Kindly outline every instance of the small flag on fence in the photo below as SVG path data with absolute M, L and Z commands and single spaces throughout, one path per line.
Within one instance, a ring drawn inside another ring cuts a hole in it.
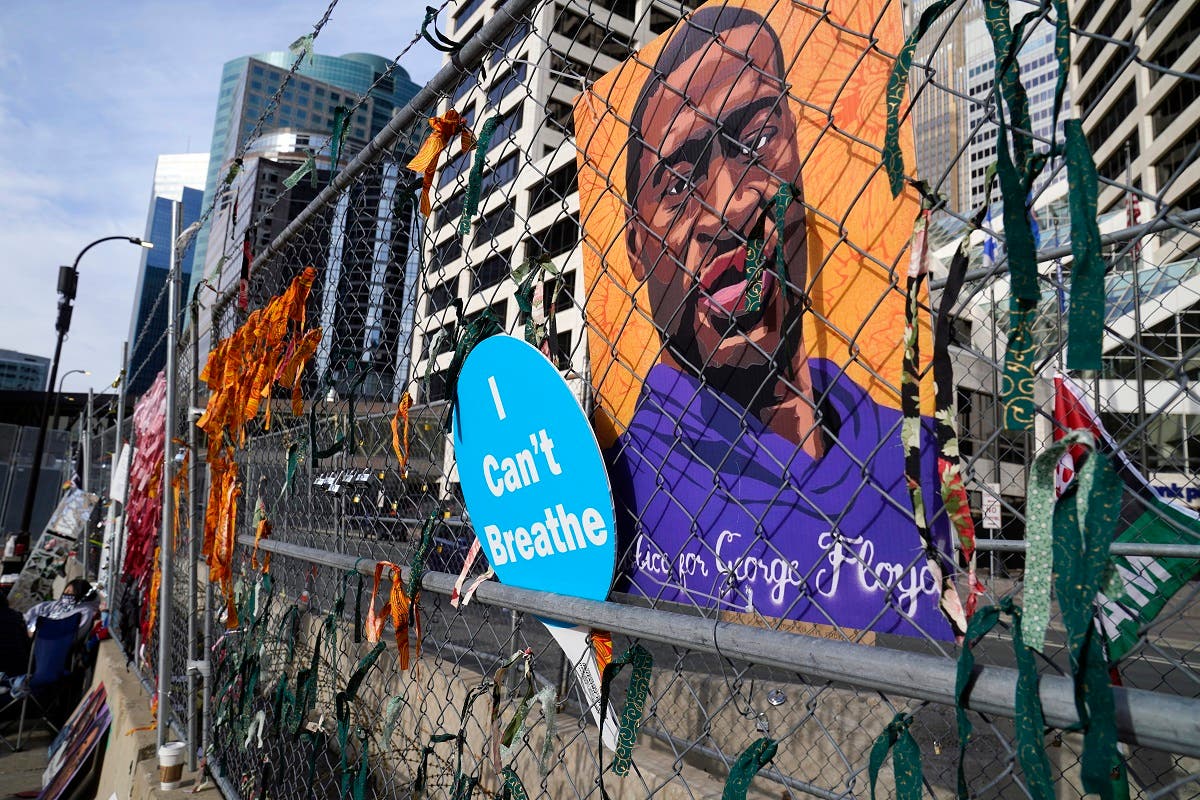
M 982 249 L 982 261 L 984 269 L 992 269 L 995 265 L 997 253 L 997 240 L 992 236 L 993 225 L 991 207 L 989 204 L 987 211 L 985 221 L 985 237 Z
M 1115 542 L 1151 544 L 1200 544 L 1200 517 L 1190 507 L 1161 498 L 1141 472 L 1117 446 L 1085 399 L 1085 393 L 1067 377 L 1060 375 L 1055 377 L 1055 401 L 1056 441 L 1071 430 L 1087 430 L 1094 436 L 1097 449 L 1105 452 L 1124 483 L 1124 498 Z M 1132 555 L 1111 557 L 1113 568 L 1108 586 L 1098 595 L 1100 628 L 1108 643 L 1110 661 L 1115 662 L 1133 649 L 1140 639 L 1140 631 L 1155 619 L 1175 593 L 1200 572 L 1200 559 Z M 1074 476 L 1078 460 L 1084 457 L 1087 448 L 1078 447 L 1069 449 L 1059 464 L 1057 477 L 1060 491 Z
M 1139 200 L 1137 195 L 1133 190 L 1126 192 L 1126 223 L 1127 227 L 1132 227 L 1136 226 L 1140 223 L 1141 217 Z M 1136 260 L 1140 257 L 1141 243 L 1140 238 L 1134 240 L 1130 253 L 1131 257 Z
M 1033 206 L 1032 197 L 1029 197 L 1027 201 L 1027 211 L 1030 228 L 1033 238 L 1035 249 L 1040 249 L 1041 245 L 1041 232 L 1038 218 Z

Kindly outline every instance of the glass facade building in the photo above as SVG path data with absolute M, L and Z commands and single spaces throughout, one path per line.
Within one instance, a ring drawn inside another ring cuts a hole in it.
M 969 139 L 966 150 L 966 167 L 961 171 L 962 186 L 961 195 L 967 204 L 965 211 L 999 199 L 999 189 L 994 186 L 992 198 L 985 197 L 987 167 L 996 161 L 997 127 L 989 118 L 996 66 L 984 20 L 977 17 L 968 22 L 966 32 L 967 53 L 971 54 L 961 69 L 962 92 L 970 98 L 965 107 L 963 125 Z M 1055 95 L 1058 67 L 1054 51 L 1054 27 L 1041 21 L 1028 36 L 1018 55 L 1020 78 L 1027 92 L 1035 149 L 1046 151 L 1053 136 L 1062 141 L 1064 120 L 1073 116 L 1070 87 L 1066 88 L 1055 128 Z M 1055 158 L 1036 178 L 1030 195 L 1036 208 L 1066 192 L 1066 172 Z
M 200 187 L 207 165 L 206 154 L 159 156 L 144 238 L 154 243 L 154 248 L 143 251 L 130 322 L 129 343 L 129 377 L 128 390 L 131 397 L 138 397 L 148 389 L 165 363 L 165 333 L 167 322 L 167 306 L 165 299 L 156 303 L 167 280 L 171 247 L 171 209 L 174 202 L 182 202 L 180 228 L 181 232 L 201 216 L 203 192 Z M 188 286 L 194 269 L 195 249 L 194 242 L 182 253 L 182 286 Z
M 0 391 L 42 391 L 46 389 L 49 362 L 49 358 L 8 350 L 0 350 Z
M 394 110 L 407 104 L 420 89 L 399 66 L 387 75 L 388 59 L 364 52 L 335 56 L 315 54 L 305 60 L 281 90 L 296 55 L 285 51 L 244 56 L 227 62 L 223 68 L 203 200 L 203 209 L 215 202 L 217 190 L 239 150 L 251 137 L 282 130 L 308 133 L 327 138 L 332 134 L 338 109 L 350 109 L 362 102 L 345 124 L 346 136 L 344 163 L 389 123 Z M 198 266 L 219 260 L 209 254 L 211 221 L 198 233 L 195 262 Z M 278 92 L 279 100 L 256 132 L 256 125 Z M 196 284 L 203 276 L 203 269 L 196 269 L 191 280 Z

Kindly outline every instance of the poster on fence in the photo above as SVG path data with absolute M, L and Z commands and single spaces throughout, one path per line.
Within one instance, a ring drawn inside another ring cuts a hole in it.
M 910 190 L 893 200 L 880 165 L 888 75 L 903 40 L 899 4 L 880 0 L 840 3 L 827 13 L 773 0 L 708 2 L 592 85 L 575 103 L 592 379 L 597 402 L 594 421 L 614 484 L 620 540 L 617 590 L 749 618 L 791 621 L 791 627 L 824 635 L 868 632 L 951 638 L 951 628 L 938 609 L 939 586 L 925 559 L 904 472 L 900 406 L 907 250 L 919 202 Z M 939 499 L 931 405 L 923 407 L 921 483 L 933 540 L 949 569 L 950 531 Z M 931 352 L 928 320 L 918 330 L 923 354 Z M 911 162 L 911 131 L 903 127 L 901 144 Z
M 15 583 L 9 591 L 8 600 L 10 607 L 22 612 L 36 604 L 56 597 L 55 582 L 65 578 L 66 562 L 86 528 L 94 507 L 98 500 L 96 495 L 72 488 L 65 492 L 50 518 L 45 529 L 37 539 Z

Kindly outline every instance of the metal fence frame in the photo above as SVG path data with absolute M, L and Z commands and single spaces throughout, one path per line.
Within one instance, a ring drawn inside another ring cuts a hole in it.
M 619 602 L 598 603 L 487 583 L 479 589 L 475 602 L 504 612 L 536 614 L 551 606 L 560 619 L 686 651 L 741 661 L 799 676 L 806 682 L 831 682 L 858 691 L 953 707 L 956 661 L 951 655 L 913 652 L 824 639 L 648 607 L 629 595 L 613 598 Z M 197 342 L 199 319 L 193 314 L 188 342 L 172 343 L 168 375 L 167 439 L 186 434 L 192 456 L 188 478 L 187 536 L 177 549 L 172 513 L 163 513 L 163 587 L 156 684 L 139 674 L 147 688 L 168 686 L 167 702 L 159 703 L 160 743 L 169 728 L 211 757 L 220 749 L 213 737 L 212 654 L 222 645 L 214 630 L 214 588 L 204 579 L 204 597 L 201 601 L 197 546 L 205 481 L 194 423 L 200 401 Z M 452 94 L 470 65 L 480 64 L 543 0 L 509 0 L 500 12 L 489 18 L 415 97 L 253 261 L 252 271 L 267 270 L 290 258 L 289 245 L 301 240 L 317 215 L 330 208 L 420 124 L 427 111 Z M 1171 693 L 1116 687 L 1118 732 L 1122 742 L 1181 756 L 1200 758 L 1200 699 Z M 1012 719 L 1016 670 L 987 664 L 979 668 L 967 706 L 989 718 Z M 345 552 L 330 552 L 281 539 L 260 542 L 260 550 L 335 570 L 372 575 L 375 561 Z M 1040 684 L 1047 724 L 1066 729 L 1078 723 L 1071 678 L 1047 673 Z M 1197 229 L 1200 209 L 1166 216 L 1103 237 L 1105 245 L 1126 243 L 1162 230 Z M 1116 545 L 1112 554 L 1200 558 L 1200 545 Z M 818 797 L 853 796 L 773 770 L 763 773 L 785 787 Z M 456 576 L 445 572 L 427 572 L 420 583 L 431 594 L 450 596 Z M 645 731 L 665 738 L 674 747 L 705 753 L 728 763 L 734 756 L 695 741 L 671 741 L 670 731 Z M 245 797 L 244 788 L 222 771 L 219 759 L 208 764 L 226 797 Z M 1024 541 L 979 540 L 980 552 L 1021 553 Z M 979 281 L 1004 272 L 1003 260 L 992 268 L 968 272 L 967 281 Z M 1052 261 L 1070 255 L 1070 247 L 1039 252 L 1039 260 Z M 172 333 L 181 314 L 172 299 Z M 232 292 L 219 299 L 218 310 L 229 307 Z M 238 544 L 253 548 L 253 537 L 242 534 Z M 174 683 L 186 682 L 186 694 L 178 698 Z M 1154 796 L 1163 796 L 1176 787 L 1165 786 Z M 344 536 L 333 546 L 346 550 Z M 177 576 L 187 574 L 186 587 Z

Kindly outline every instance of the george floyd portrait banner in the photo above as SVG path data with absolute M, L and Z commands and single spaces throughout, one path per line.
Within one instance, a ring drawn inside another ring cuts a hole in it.
M 877 0 L 841 3 L 825 14 L 775 0 L 708 2 L 592 85 L 575 103 L 591 375 L 596 397 L 594 421 L 610 472 L 617 507 L 620 555 L 618 591 L 757 619 L 790 620 L 793 628 L 824 635 L 887 633 L 950 639 L 953 630 L 939 609 L 940 586 L 926 556 L 905 478 L 900 391 L 904 348 L 907 245 L 920 204 L 911 189 L 894 201 L 881 165 L 887 79 L 902 42 L 900 3 Z M 926 518 L 942 570 L 953 575 L 949 525 L 940 501 L 931 401 L 922 407 L 921 476 Z M 931 352 L 928 319 L 917 329 L 922 354 Z M 900 139 L 911 164 L 913 137 L 905 125 Z M 870 30 L 877 44 L 854 32 Z M 932 401 L 932 381 L 921 396 Z

